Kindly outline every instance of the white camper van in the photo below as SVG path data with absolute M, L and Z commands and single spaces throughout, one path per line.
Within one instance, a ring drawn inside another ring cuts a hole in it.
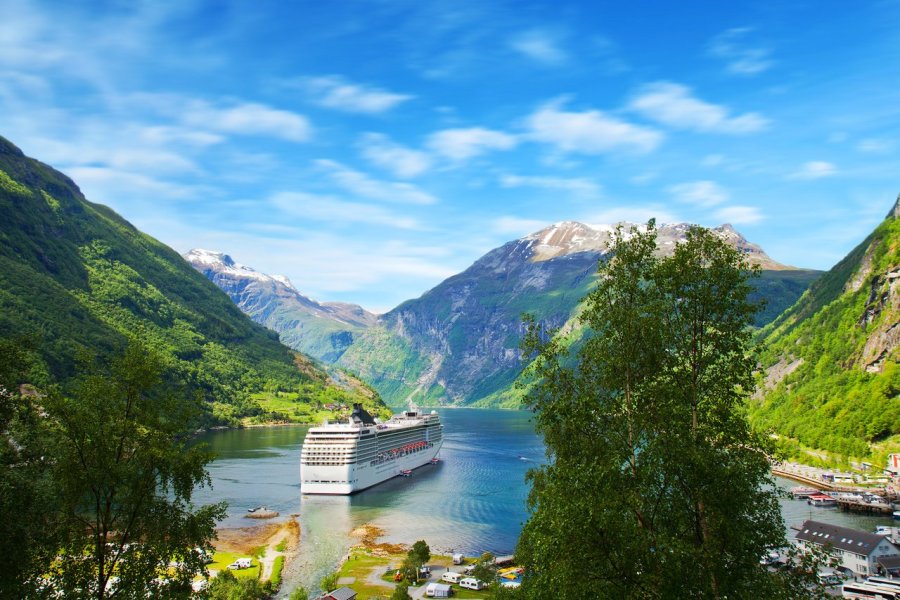
M 454 572 L 452 571 L 448 571 L 442 575 L 441 580 L 453 584 L 458 584 L 463 576 L 461 573 Z
M 459 583 L 460 587 L 461 587 L 473 590 L 480 590 L 485 586 L 480 580 L 470 577 L 462 579 Z

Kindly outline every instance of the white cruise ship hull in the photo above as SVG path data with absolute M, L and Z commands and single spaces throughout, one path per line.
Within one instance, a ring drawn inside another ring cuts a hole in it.
M 434 411 L 427 415 L 417 409 L 396 415 L 384 424 L 377 422 L 357 403 L 349 421 L 309 428 L 301 450 L 301 494 L 316 494 L 345 495 L 360 491 L 430 463 L 437 455 L 442 445 L 443 435 L 439 415 Z
M 366 465 L 316 466 L 301 465 L 301 493 L 323 495 L 348 495 L 369 488 L 394 477 L 400 476 L 403 471 L 411 471 L 419 467 L 430 464 L 439 452 L 441 444 L 436 444 L 431 448 L 374 466 Z M 332 483 L 314 483 L 309 480 L 332 481 Z

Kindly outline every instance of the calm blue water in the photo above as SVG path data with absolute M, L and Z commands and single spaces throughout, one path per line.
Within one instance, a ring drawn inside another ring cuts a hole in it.
M 490 551 L 496 554 L 512 553 L 526 515 L 525 501 L 528 489 L 525 482 L 526 471 L 544 460 L 543 444 L 531 425 L 529 412 L 473 409 L 439 410 L 444 428 L 444 443 L 439 456 L 442 462 L 417 469 L 411 478 L 397 478 L 349 497 L 299 496 L 299 453 L 307 427 L 276 427 L 214 432 L 202 438 L 218 456 L 209 468 L 214 487 L 199 490 L 195 497 L 198 504 L 224 500 L 230 505 L 223 527 L 242 527 L 259 523 L 245 518 L 247 508 L 264 505 L 285 515 L 299 514 L 302 532 L 300 557 L 284 572 L 287 589 L 298 584 L 310 587 L 331 571 L 353 542 L 348 534 L 359 525 L 370 522 L 386 531 L 381 541 L 407 543 L 424 538 L 435 551 L 474 554 Z
M 298 513 L 302 531 L 300 554 L 284 573 L 287 592 L 297 585 L 314 588 L 321 577 L 332 571 L 354 542 L 349 532 L 367 522 L 385 530 L 384 542 L 408 543 L 422 538 L 439 553 L 462 552 L 471 556 L 488 550 L 498 555 L 512 553 L 526 515 L 526 471 L 544 461 L 543 443 L 533 430 L 530 412 L 475 409 L 440 409 L 445 439 L 438 465 L 421 467 L 409 478 L 397 478 L 350 497 L 300 496 L 299 453 L 307 427 L 279 427 L 213 432 L 202 438 L 218 456 L 209 468 L 214 487 L 199 490 L 195 497 L 198 504 L 226 500 L 230 508 L 222 527 L 239 527 L 259 524 L 245 517 L 247 508 L 263 505 L 280 512 L 283 517 Z M 812 508 L 803 501 L 784 499 L 781 507 L 787 526 L 797 526 L 809 518 L 870 531 L 877 525 L 891 525 L 891 519 L 853 515 L 832 509 Z M 786 490 L 797 484 L 779 479 L 778 485 Z

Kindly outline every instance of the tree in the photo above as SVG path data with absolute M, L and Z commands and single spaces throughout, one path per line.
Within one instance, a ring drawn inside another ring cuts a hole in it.
M 210 600 L 261 600 L 270 597 L 270 592 L 255 578 L 246 577 L 238 578 L 228 570 L 223 570 L 210 583 L 205 596 Z
M 339 573 L 333 572 L 323 577 L 320 581 L 320 588 L 323 592 L 327 592 L 332 591 L 336 588 L 339 577 Z
M 54 585 L 67 595 L 102 599 L 110 595 L 134 597 L 158 594 L 164 584 L 166 597 L 189 597 L 192 578 L 205 570 L 203 558 L 196 548 L 207 548 L 214 535 L 215 522 L 224 515 L 224 503 L 196 508 L 189 503 L 195 487 L 210 482 L 204 467 L 212 456 L 200 446 L 192 443 L 188 426 L 196 415 L 197 405 L 161 385 L 161 363 L 144 347 L 135 341 L 107 367 L 94 365 L 69 394 L 50 393 L 44 402 L 55 440 L 49 452 L 54 458 L 54 482 L 61 496 L 57 514 L 66 531 L 54 568 Z
M 408 592 L 409 585 L 408 581 L 404 580 L 397 584 L 389 600 L 411 600 L 411 597 Z
M 794 574 L 770 574 L 758 561 L 766 551 L 786 544 L 785 531 L 768 465 L 769 442 L 749 428 L 741 407 L 753 385 L 749 327 L 756 307 L 748 302 L 748 276 L 755 274 L 740 253 L 709 231 L 695 226 L 670 257 L 659 256 L 654 221 L 644 229 L 615 230 L 610 260 L 600 262 L 598 287 L 587 297 L 582 318 L 592 333 L 573 357 L 560 339 L 539 330 L 531 319 L 523 348 L 536 356 L 532 369 L 536 377 L 527 398 L 547 447 L 550 463 L 530 473 L 529 515 L 516 554 L 527 570 L 522 590 L 524 597 L 673 598 L 801 597 L 817 593 L 791 584 Z
M 487 585 L 496 587 L 497 573 L 497 569 L 494 560 L 494 555 L 486 551 L 476 562 L 472 571 L 471 576 L 481 581 Z
M 290 595 L 290 600 L 309 600 L 309 595 L 305 588 L 299 587 L 293 591 Z
M 408 579 L 418 582 L 420 571 L 430 558 L 430 548 L 424 540 L 418 540 L 408 552 L 401 566 L 401 570 L 406 574 Z
M 0 514 L 5 515 L 0 521 L 0 556 L 15 557 L 9 560 L 0 561 L 0 598 L 33 598 L 51 594 L 50 589 L 42 589 L 41 579 L 56 553 L 59 542 L 58 531 L 53 514 L 56 501 L 56 489 L 51 478 L 51 464 L 45 452 L 49 444 L 45 419 L 41 418 L 40 395 L 32 388 L 26 386 L 24 394 L 19 386 L 29 380 L 28 373 L 30 365 L 29 352 L 33 350 L 34 342 L 25 338 L 15 339 L 0 339 L 0 417 Z

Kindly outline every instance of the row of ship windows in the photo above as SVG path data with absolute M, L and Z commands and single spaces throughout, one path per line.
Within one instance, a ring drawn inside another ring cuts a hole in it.
M 352 481 L 344 480 L 304 480 L 303 483 L 337 483 L 341 484 L 352 483 L 357 483 L 358 479 Z

